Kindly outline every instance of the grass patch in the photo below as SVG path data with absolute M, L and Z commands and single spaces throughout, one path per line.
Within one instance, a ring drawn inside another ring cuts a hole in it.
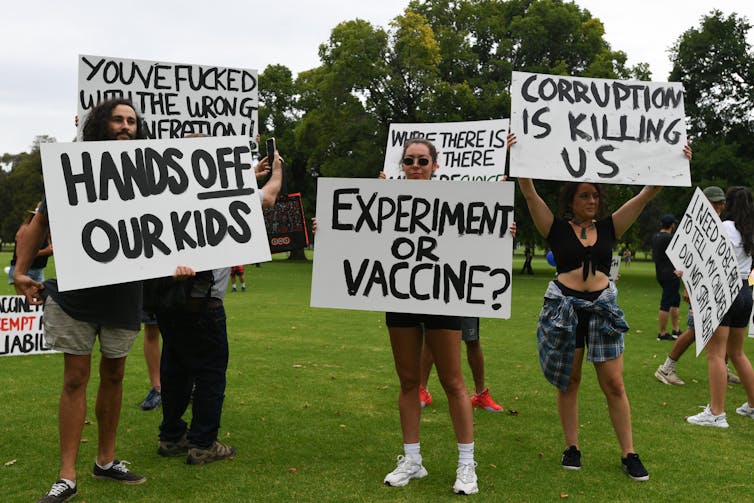
M 276 260 L 259 268 L 247 267 L 248 292 L 227 294 L 226 302 L 231 353 L 221 438 L 236 446 L 238 454 L 235 460 L 197 467 L 186 465 L 182 459 L 163 459 L 156 454 L 160 410 L 146 413 L 137 408 L 149 387 L 139 336 L 127 365 L 117 455 L 132 462 L 133 470 L 148 475 L 147 484 L 129 487 L 92 479 L 89 475 L 96 452 L 94 401 L 98 377 L 94 371 L 89 388 L 88 423 L 78 460 L 79 496 L 83 501 L 173 502 L 226 501 L 442 501 L 452 499 L 456 448 L 445 399 L 434 372 L 430 384 L 435 400 L 422 417 L 422 451 L 430 476 L 403 488 L 387 488 L 380 483 L 402 449 L 396 401 L 398 387 L 382 313 L 308 308 L 311 264 Z M 660 293 L 651 263 L 635 262 L 621 273 L 619 301 L 632 328 L 626 338 L 625 381 L 632 407 L 635 445 L 652 477 L 648 483 L 634 483 L 621 472 L 619 448 L 608 419 L 605 401 L 590 365 L 585 365 L 580 404 L 580 437 L 584 468 L 578 472 L 565 471 L 558 465 L 564 445 L 555 405 L 555 390 L 541 376 L 536 355 L 536 322 L 545 289 L 555 270 L 537 257 L 534 276 L 514 275 L 512 319 L 482 321 L 481 329 L 488 383 L 497 401 L 519 415 L 474 410 L 481 501 L 555 501 L 565 494 L 577 501 L 728 501 L 748 499 L 751 491 L 751 456 L 746 446 L 754 445 L 754 422 L 733 412 L 746 398 L 741 386 L 729 386 L 727 404 L 730 430 L 699 428 L 683 421 L 708 401 L 706 362 L 689 351 L 677 369 L 688 385 L 676 388 L 660 384 L 652 375 L 670 348 L 670 343 L 656 341 L 656 316 Z M 56 478 L 58 467 L 57 406 L 62 377 L 62 355 L 0 358 L 0 400 L 4 412 L 0 421 L 0 478 L 3 482 L 3 502 L 36 501 Z M 515 256 L 514 271 L 520 270 L 524 258 Z M 13 290 L 2 281 L 0 293 L 10 294 Z M 8 264 L 10 253 L 1 253 L 0 263 Z M 96 370 L 100 356 L 95 352 L 92 368 Z M 473 381 L 465 364 L 467 387 Z

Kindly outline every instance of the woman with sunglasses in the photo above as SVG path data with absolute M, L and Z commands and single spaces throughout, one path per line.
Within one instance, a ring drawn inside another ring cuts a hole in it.
M 752 254 L 754 254 L 754 199 L 751 192 L 747 187 L 729 187 L 725 197 L 725 207 L 721 215 L 723 226 L 736 254 L 741 289 L 706 345 L 710 394 L 710 402 L 701 413 L 686 418 L 689 423 L 704 426 L 728 428 L 728 424 L 725 411 L 725 400 L 727 388 L 727 377 L 726 352 L 737 371 L 748 400 L 735 410 L 740 415 L 754 419 L 754 371 L 750 362 L 743 349 L 752 308 L 752 288 L 747 282 L 752 270 Z
M 424 339 L 422 325 L 425 330 L 427 343 L 432 352 L 440 381 L 448 399 L 450 414 L 458 445 L 459 459 L 453 491 L 458 494 L 473 494 L 478 492 L 477 477 L 475 472 L 472 407 L 464 382 L 461 367 L 461 317 L 386 312 L 386 320 L 396 369 L 400 383 L 398 405 L 404 444 L 404 454 L 398 457 L 397 467 L 385 477 L 384 484 L 391 486 L 404 486 L 412 480 L 425 477 L 429 474 L 422 464 L 419 439 L 421 410 L 419 389 L 421 378 L 420 356 Z M 437 151 L 432 143 L 423 139 L 410 139 L 404 143 L 402 158 L 402 168 L 407 179 L 418 180 L 430 180 L 437 167 Z

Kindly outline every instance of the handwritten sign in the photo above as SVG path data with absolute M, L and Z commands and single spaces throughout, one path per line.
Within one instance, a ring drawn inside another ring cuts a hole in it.
M 88 112 L 100 102 L 115 98 L 128 98 L 144 118 L 148 139 L 181 138 L 193 133 L 201 133 L 211 136 L 244 136 L 253 143 L 252 147 L 256 149 L 255 139 L 258 128 L 258 79 L 256 70 L 182 64 L 87 55 L 79 55 L 79 88 L 78 93 L 79 141 Z
M 618 281 L 619 277 L 620 265 L 621 261 L 621 257 L 617 255 L 613 255 L 611 260 L 611 264 L 609 274 L 609 280 L 614 282 Z
M 387 311 L 480 317 L 506 318 L 510 316 L 512 250 L 513 241 L 509 229 L 513 216 L 513 184 L 509 182 L 490 183 L 480 182 L 457 183 L 450 181 L 384 180 L 319 178 L 318 183 L 317 206 L 317 231 L 311 295 L 311 306 L 376 311 Z
M 697 188 L 666 251 L 666 253 L 676 269 L 683 271 L 682 280 L 689 295 L 694 315 L 694 324 L 696 335 L 696 352 L 698 356 L 704 348 L 723 317 L 727 312 L 741 287 L 738 270 L 738 266 L 733 247 L 727 236 L 718 215 L 701 190 Z
M 198 271 L 271 260 L 248 141 L 242 137 L 202 137 L 176 140 L 109 141 L 43 144 L 42 159 L 51 233 L 55 244 L 56 267 L 59 289 L 66 290 L 172 275 L 177 265 L 187 265 Z
M 434 177 L 440 180 L 488 181 L 501 181 L 505 171 L 506 155 L 506 139 L 508 127 L 507 120 L 492 120 L 465 122 L 400 124 L 390 124 L 385 160 L 383 171 L 388 179 L 405 178 L 401 166 L 403 146 L 406 140 L 412 138 L 424 138 L 432 142 L 438 150 L 438 163 L 440 167 Z
M 539 179 L 624 184 L 642 184 L 672 186 L 691 186 L 689 164 L 681 149 L 687 144 L 682 84 L 596 79 L 513 72 L 511 88 L 511 131 L 516 134 L 517 144 L 511 152 L 511 175 Z
M 43 323 L 43 306 L 31 305 L 24 296 L 0 296 L 0 356 L 11 356 L 52 353 L 56 352 L 46 345 L 44 338 Z

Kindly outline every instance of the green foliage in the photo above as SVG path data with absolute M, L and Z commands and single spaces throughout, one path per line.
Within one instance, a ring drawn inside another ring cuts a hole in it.
M 39 144 L 37 142 L 30 153 L 22 153 L 9 157 L 11 164 L 11 172 L 0 174 L 0 242 L 13 242 L 19 226 L 27 215 L 26 211 L 34 209 L 41 198 L 44 191 Z

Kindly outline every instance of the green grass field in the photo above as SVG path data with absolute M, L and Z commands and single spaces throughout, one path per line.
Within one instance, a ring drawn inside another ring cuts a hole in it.
M 231 353 L 221 438 L 237 447 L 236 459 L 202 466 L 187 466 L 181 458 L 163 459 L 156 454 L 160 410 L 145 413 L 137 407 L 149 388 L 139 337 L 127 365 L 117 456 L 132 462 L 131 469 L 149 476 L 146 484 L 130 487 L 93 479 L 89 476 L 96 451 L 94 400 L 98 378 L 94 370 L 89 387 L 88 419 L 78 460 L 79 502 L 312 501 L 443 501 L 457 498 L 451 492 L 457 456 L 446 400 L 434 374 L 429 383 L 436 402 L 422 413 L 422 455 L 430 476 L 400 489 L 381 485 L 402 449 L 396 401 L 398 387 L 382 313 L 308 308 L 311 264 L 276 260 L 259 268 L 247 267 L 248 293 L 229 293 L 226 302 Z M 586 365 L 580 398 L 580 442 L 584 465 L 580 472 L 563 471 L 559 463 L 564 444 L 555 405 L 555 389 L 541 376 L 536 355 L 535 328 L 543 292 L 554 270 L 538 257 L 534 276 L 514 275 L 511 320 L 482 320 L 481 330 L 488 386 L 507 411 L 500 415 L 474 410 L 480 494 L 471 498 L 483 501 L 555 501 L 565 498 L 580 501 L 752 501 L 753 422 L 734 413 L 746 397 L 740 386 L 729 386 L 727 402 L 729 430 L 689 426 L 683 419 L 708 402 L 706 362 L 689 350 L 677 368 L 687 385 L 675 388 L 658 383 L 653 374 L 671 346 L 656 340 L 656 317 L 660 291 L 650 262 L 636 262 L 621 271 L 619 302 L 632 328 L 626 338 L 625 381 L 632 407 L 635 445 L 651 475 L 649 483 L 635 483 L 621 472 L 619 450 L 595 376 Z M 1 501 L 26 502 L 38 499 L 58 476 L 57 407 L 62 378 L 61 354 L 0 358 L 0 463 Z M 11 294 L 3 275 L 0 293 Z M 7 266 L 11 255 L 2 253 L 0 263 Z M 519 271 L 523 258 L 516 256 L 513 269 Z M 95 354 L 92 369 L 96 369 L 100 356 Z M 466 384 L 472 383 L 466 364 Z

